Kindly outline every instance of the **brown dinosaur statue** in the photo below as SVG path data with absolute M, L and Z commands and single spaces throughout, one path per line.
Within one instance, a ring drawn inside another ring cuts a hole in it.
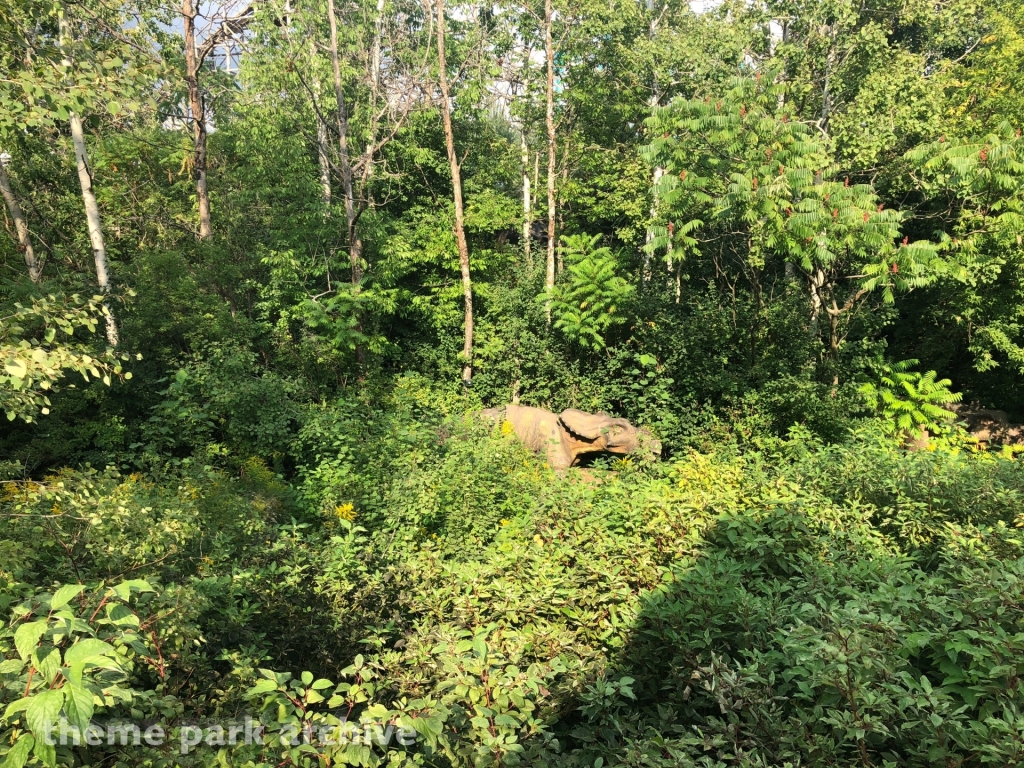
M 549 467 L 561 471 L 574 466 L 583 455 L 604 452 L 623 456 L 643 449 L 657 455 L 661 454 L 661 445 L 645 430 L 639 430 L 626 420 L 603 413 L 589 413 L 574 409 L 568 409 L 558 414 L 539 408 L 516 405 L 508 405 L 503 408 L 482 410 L 482 415 L 495 421 L 508 423 L 521 442 L 531 451 L 544 454 Z

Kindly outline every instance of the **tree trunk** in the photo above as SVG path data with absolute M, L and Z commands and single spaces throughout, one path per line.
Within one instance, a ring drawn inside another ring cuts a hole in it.
M 530 173 L 530 153 L 527 138 L 527 129 L 526 120 L 524 115 L 521 126 L 520 144 L 522 168 L 522 197 L 523 217 L 522 228 L 523 248 L 528 268 L 532 272 L 533 265 L 531 236 L 532 232 L 532 195 Z M 529 73 L 531 53 L 529 46 L 524 46 L 523 73 L 523 96 L 528 96 L 529 88 Z
M 330 46 L 336 102 L 339 143 L 339 158 L 346 216 L 346 226 L 351 268 L 351 281 L 354 288 L 358 290 L 362 277 L 362 244 L 356 233 L 356 203 L 354 195 L 353 172 L 348 144 L 348 115 L 340 71 L 337 29 L 334 0 L 327 0 L 330 30 Z
M 88 158 L 82 123 L 78 115 L 72 113 L 69 118 L 70 129 L 73 143 L 77 169 L 83 199 L 91 245 L 93 252 L 98 285 L 101 293 L 105 296 L 110 292 L 110 281 L 106 251 L 98 205 L 93 190 L 93 182 L 88 163 Z M 106 339 L 112 348 L 119 344 L 119 334 L 115 318 L 109 304 L 104 301 Z M 64 46 L 69 38 L 66 17 L 61 16 L 59 23 L 59 39 Z M 69 56 L 65 54 L 62 64 L 69 69 L 73 66 Z
M 553 13 L 552 0 L 545 0 L 545 18 L 544 23 L 546 63 L 546 121 L 548 152 L 547 187 L 548 219 L 548 234 L 545 288 L 549 296 L 553 289 L 555 280 L 555 238 L 556 228 L 555 183 L 556 141 L 554 115 L 554 55 L 552 35 L 552 21 Z M 546 314 L 549 324 L 551 319 L 550 297 L 546 304 Z
M 319 177 L 321 188 L 321 195 L 326 214 L 332 200 L 332 191 L 329 162 L 328 147 L 329 136 L 326 126 L 318 118 L 317 123 L 317 150 L 319 166 Z
M 6 169 L 0 160 L 0 188 L 14 223 L 20 249 L 23 252 L 30 279 L 37 284 L 41 282 L 42 265 L 36 258 L 30 236 L 28 227 L 21 208 L 12 188 Z
M 321 117 L 320 109 L 322 101 L 321 96 L 320 80 L 315 70 L 317 57 L 315 41 L 311 35 L 309 47 L 310 51 L 311 85 L 312 94 L 315 101 L 313 110 L 317 129 L 317 152 L 322 201 L 324 208 L 324 216 L 327 217 L 332 199 L 332 190 L 330 173 L 329 150 L 329 137 L 327 127 Z
M 383 30 L 383 16 L 385 8 L 385 0 L 377 0 L 375 21 L 374 26 L 374 36 L 371 57 L 371 75 L 373 87 L 373 92 L 375 96 L 381 92 L 381 54 Z
M 436 4 L 439 81 L 442 96 L 441 107 L 447 152 L 452 180 L 455 211 L 455 231 L 459 256 L 463 288 L 465 320 L 464 324 L 463 375 L 463 383 L 467 388 L 471 383 L 473 370 L 472 363 L 473 341 L 473 302 L 468 245 L 465 237 L 461 169 L 455 149 L 451 115 L 451 105 L 446 67 L 444 0 L 437 0 Z
M 522 231 L 524 254 L 526 258 L 528 267 L 532 270 L 531 234 L 532 226 L 531 195 L 531 186 L 529 162 L 530 156 L 526 138 L 526 129 L 524 123 L 521 134 L 521 158 L 523 167 L 522 174 L 522 200 L 523 214 Z
M 653 254 L 650 246 L 654 238 L 653 224 L 658 212 L 657 195 L 656 190 L 657 186 L 664 174 L 664 169 L 660 166 L 656 166 L 653 171 L 652 182 L 652 201 L 649 214 L 651 222 L 647 229 L 645 241 L 647 247 L 644 250 L 641 278 L 642 287 L 647 285 L 652 277 L 652 260 Z
M 652 201 L 649 215 L 651 222 L 647 229 L 645 240 L 648 247 L 644 249 L 643 262 L 641 276 L 641 289 L 649 282 L 652 276 L 652 254 L 650 245 L 654 238 L 653 225 L 658 213 L 658 202 L 656 189 L 664 174 L 664 167 L 656 166 L 653 171 L 652 182 Z M 647 0 L 646 7 L 651 16 L 649 27 L 649 40 L 653 43 L 657 34 L 658 26 L 658 18 L 653 15 L 655 8 L 653 0 Z M 652 93 L 648 103 L 651 112 L 659 106 L 661 96 L 656 74 L 653 83 Z M 671 264 L 668 269 L 671 273 Z
M 85 209 L 90 240 L 93 251 L 98 285 L 102 294 L 107 295 L 110 290 L 110 283 L 107 258 L 99 211 L 93 188 L 82 124 L 78 116 L 73 113 L 70 117 L 70 125 L 76 160 L 77 168 Z M 114 348 L 119 344 L 119 333 L 111 308 L 106 304 L 106 335 L 108 343 Z
M 209 196 L 207 182 L 207 131 L 205 121 L 205 105 L 199 82 L 199 72 L 201 65 L 197 52 L 195 36 L 195 17 L 197 13 L 192 0 L 182 0 L 182 14 L 184 27 L 186 75 L 186 82 L 193 128 L 194 156 L 194 175 L 199 211 L 199 239 L 209 238 L 212 233 Z
M 825 284 L 826 279 L 826 275 L 823 269 L 815 267 L 808 276 L 808 285 L 809 289 L 811 310 L 809 330 L 812 337 L 817 338 L 819 335 L 819 322 L 823 306 L 823 302 L 821 292 Z

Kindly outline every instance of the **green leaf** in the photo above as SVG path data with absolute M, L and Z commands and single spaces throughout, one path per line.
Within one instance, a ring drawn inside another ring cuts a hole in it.
M 305 699 L 308 704 L 312 704 L 319 703 L 324 701 L 324 696 L 312 689 L 308 689 L 305 694 Z
M 476 637 L 472 643 L 472 647 L 474 654 L 477 658 L 484 659 L 487 655 L 487 642 L 481 637 Z
M 125 581 L 112 587 L 113 591 L 118 598 L 125 601 L 129 599 L 132 592 L 155 592 L 154 588 L 145 580 L 137 579 Z
M 26 709 L 31 699 L 28 697 L 24 697 L 9 704 L 4 713 L 3 718 L 9 720 L 11 716 Z
M 0 768 L 23 768 L 27 761 L 35 742 L 34 736 L 28 734 L 23 734 L 7 754 L 5 759 Z
M 27 364 L 22 360 L 15 359 L 6 363 L 5 368 L 6 372 L 11 376 L 17 379 L 24 379 L 27 375 L 28 371 Z
M 62 689 L 53 689 L 44 691 L 31 697 L 25 711 L 25 716 L 28 727 L 38 739 L 48 732 L 56 722 L 63 704 L 64 696 Z
M 120 113 L 122 108 L 120 103 L 116 101 L 111 101 L 107 103 L 107 108 L 109 112 L 112 116 L 116 116 Z
M 22 624 L 15 633 L 14 638 L 15 646 L 21 658 L 27 660 L 34 651 L 40 639 L 46 631 L 47 627 L 47 620 L 40 620 L 27 624 Z
M 25 661 L 18 659 L 12 659 L 0 663 L 0 674 L 17 674 L 25 667 Z
M 66 585 L 58 589 L 51 600 L 50 607 L 51 611 L 58 610 L 66 605 L 75 597 L 82 593 L 84 589 L 84 585 Z
M 60 653 L 57 648 L 47 644 L 36 651 L 32 658 L 32 662 L 48 685 L 52 684 L 57 675 L 60 671 Z
M 92 692 L 80 685 L 70 682 L 66 687 L 65 712 L 70 723 L 78 727 L 80 731 L 84 732 L 92 717 L 94 709 L 94 698 Z
M 56 754 L 55 745 L 43 739 L 36 738 L 33 751 L 37 759 L 50 768 L 56 768 Z
M 116 650 L 106 642 L 93 638 L 84 638 L 65 651 L 64 660 L 65 667 L 75 664 L 101 661 L 106 657 L 116 657 Z
M 273 680 L 261 680 L 247 692 L 249 696 L 255 696 L 277 690 L 278 686 L 277 682 Z
M 140 622 L 138 616 L 125 605 L 121 604 L 108 604 L 107 609 L 108 619 L 117 626 L 122 627 L 126 626 L 138 628 Z

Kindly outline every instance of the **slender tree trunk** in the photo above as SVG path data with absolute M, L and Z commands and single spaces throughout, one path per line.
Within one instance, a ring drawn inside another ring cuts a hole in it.
M 649 214 L 651 222 L 647 229 L 645 241 L 647 246 L 644 250 L 641 278 L 642 285 L 646 285 L 652 279 L 652 253 L 650 245 L 654 239 L 654 235 L 653 224 L 658 212 L 657 187 L 664 174 L 664 168 L 658 166 L 654 168 L 652 178 L 652 201 Z
M 826 278 L 825 272 L 821 268 L 815 267 L 808 276 L 808 285 L 809 289 L 811 310 L 809 331 L 812 337 L 818 337 L 819 333 L 819 322 L 823 306 L 823 302 L 821 292 L 824 286 Z
M 527 124 L 524 116 L 521 126 L 520 144 L 522 168 L 522 200 L 523 212 L 522 233 L 524 254 L 529 268 L 532 273 L 533 264 L 531 235 L 532 231 L 532 195 L 530 173 L 530 153 L 527 138 Z M 523 93 L 526 97 L 529 91 L 529 79 L 531 52 L 529 46 L 524 46 L 523 75 Z
M 362 244 L 356 233 L 356 203 L 354 195 L 353 172 L 348 144 L 348 115 L 340 70 L 337 28 L 334 0 L 327 0 L 330 30 L 330 47 L 335 95 L 336 99 L 339 143 L 339 158 L 346 216 L 347 234 L 351 268 L 351 283 L 357 291 L 362 278 Z
M 205 104 L 199 81 L 200 62 L 197 53 L 195 34 L 195 19 L 197 12 L 192 0 L 182 0 L 182 14 L 184 27 L 186 78 L 190 110 L 192 117 L 194 151 L 193 160 L 194 164 L 193 173 L 195 181 L 199 212 L 199 239 L 207 239 L 212 233 L 207 177 L 207 130 L 205 120 Z
M 461 171 L 455 148 L 451 116 L 451 104 L 446 66 L 444 0 L 436 0 L 438 60 L 439 68 L 439 82 L 442 98 L 441 108 L 447 152 L 452 180 L 455 211 L 455 230 L 463 287 L 465 320 L 464 325 L 464 347 L 463 351 L 464 365 L 462 378 L 464 385 L 468 387 L 471 383 L 473 371 L 472 361 L 473 343 L 473 302 L 468 245 L 465 234 Z
M 522 196 L 523 216 L 522 231 L 524 254 L 526 258 L 528 267 L 532 270 L 531 233 L 532 229 L 531 192 L 530 170 L 529 165 L 530 155 L 526 137 L 526 129 L 524 123 L 521 134 L 521 158 L 523 166 L 522 175 Z
M 328 145 L 329 138 L 326 126 L 318 118 L 317 123 L 317 150 L 319 166 L 319 176 L 322 200 L 325 210 L 325 216 L 332 201 L 332 189 L 329 164 Z
M 317 152 L 322 202 L 324 206 L 324 215 L 326 216 L 332 200 L 332 192 L 329 157 L 329 136 L 327 127 L 320 116 L 321 96 L 320 80 L 315 70 L 317 55 L 315 41 L 311 35 L 309 46 L 310 50 L 311 82 L 311 89 L 315 100 L 314 109 L 317 131 Z
M 377 0 L 376 11 L 376 15 L 374 25 L 374 36 L 371 55 L 371 76 L 374 90 L 373 91 L 374 95 L 380 93 L 381 79 L 381 54 L 383 30 L 383 15 L 385 7 L 385 0 Z
M 549 295 L 553 290 L 555 279 L 555 245 L 556 223 L 555 188 L 556 138 L 554 116 L 554 55 L 552 33 L 552 21 L 553 13 L 552 0 L 545 0 L 545 18 L 544 22 L 546 65 L 546 123 L 548 150 L 547 186 L 548 228 L 547 258 L 545 288 Z M 546 314 L 549 324 L 551 319 L 550 297 L 546 305 Z
M 70 130 L 72 138 L 78 175 L 83 199 L 91 245 L 93 251 L 98 287 L 105 297 L 110 291 L 110 279 L 105 244 L 98 205 L 93 189 L 93 181 L 89 167 L 87 150 L 82 123 L 78 115 L 73 113 L 69 117 Z M 119 332 L 112 309 L 105 300 L 105 326 L 107 342 L 115 348 L 119 342 Z M 62 45 L 66 44 L 70 37 L 65 16 L 61 16 L 59 23 L 59 36 Z M 65 55 L 63 59 L 64 66 L 70 69 L 73 65 L 69 56 Z
M 536 211 L 538 202 L 539 182 L 539 171 L 540 153 L 536 152 L 534 155 L 534 165 L 532 189 L 532 210 Z
M 644 249 L 643 262 L 641 276 L 641 287 L 645 286 L 650 280 L 652 276 L 652 254 L 650 245 L 654 238 L 653 226 L 658 213 L 657 187 L 665 172 L 663 167 L 657 166 L 653 169 L 652 182 L 652 201 L 649 215 L 651 223 L 648 227 L 645 240 L 648 247 Z M 658 30 L 658 18 L 654 16 L 655 6 L 653 0 L 647 0 L 646 6 L 651 18 L 649 26 L 649 39 L 653 44 Z M 648 103 L 651 113 L 660 103 L 660 89 L 655 75 L 653 85 L 653 91 Z M 671 273 L 671 264 L 668 269 Z
M 87 152 L 82 124 L 78 116 L 73 113 L 70 117 L 70 125 L 76 160 L 77 168 L 85 209 L 90 240 L 93 251 L 98 285 L 102 294 L 107 295 L 110 290 L 110 282 L 105 244 L 97 201 L 94 193 L 91 173 L 89 169 Z M 106 335 L 108 343 L 115 348 L 119 342 L 119 333 L 113 313 L 110 307 L 106 304 Z
M 23 252 L 30 279 L 37 284 L 41 282 L 42 265 L 36 258 L 30 236 L 29 230 L 19 203 L 13 191 L 6 169 L 0 160 L 0 189 L 14 223 L 20 249 Z

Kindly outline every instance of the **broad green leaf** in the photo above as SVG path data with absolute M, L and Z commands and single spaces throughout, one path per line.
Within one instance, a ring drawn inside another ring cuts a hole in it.
M 107 609 L 107 615 L 109 620 L 114 624 L 118 626 L 122 626 L 139 627 L 139 618 L 126 605 L 120 604 L 108 604 Z
M 64 658 L 65 667 L 80 663 L 95 663 L 104 661 L 105 657 L 116 657 L 116 650 L 106 642 L 93 638 L 85 638 L 73 645 L 65 651 Z
M 15 359 L 7 362 L 5 365 L 6 372 L 11 376 L 17 379 L 23 379 L 27 376 L 28 370 L 26 362 L 22 360 Z
M 29 734 L 23 734 L 7 754 L 5 759 L 0 768 L 23 768 L 25 765 L 35 743 L 34 737 Z
M 68 604 L 72 599 L 81 594 L 84 589 L 84 585 L 66 585 L 58 589 L 51 600 L 50 607 L 52 611 L 56 610 Z
M 38 649 L 32 656 L 32 663 L 38 670 L 47 685 L 51 685 L 59 672 L 61 666 L 60 651 L 56 648 L 48 644 Z
M 36 738 L 33 751 L 36 758 L 49 768 L 55 768 L 57 763 L 56 760 L 56 752 L 55 745 L 44 739 Z
M 47 620 L 40 620 L 27 624 L 21 625 L 16 631 L 14 637 L 15 646 L 22 659 L 28 660 L 38 644 L 40 639 L 46 631 L 47 627 Z
M 316 691 L 311 689 L 307 689 L 305 696 L 307 703 L 312 704 L 323 702 L 325 697 Z
M 25 717 L 28 726 L 38 740 L 48 733 L 56 722 L 64 701 L 63 689 L 51 689 L 39 693 L 31 697 L 25 711 Z
M 147 581 L 139 579 L 123 581 L 111 588 L 117 597 L 124 601 L 128 600 L 132 592 L 154 592 L 154 589 Z
M 88 725 L 92 717 L 94 709 L 94 697 L 91 691 L 83 686 L 70 682 L 66 687 L 65 712 L 70 723 L 76 726 L 83 732 Z
M 8 705 L 4 713 L 4 719 L 10 719 L 12 715 L 25 710 L 30 702 L 30 697 L 25 697 L 15 701 Z
M 20 659 L 12 659 L 0 663 L 0 674 L 17 674 L 25 667 L 25 661 Z
M 261 680 L 247 692 L 249 696 L 253 696 L 266 693 L 277 690 L 278 686 L 275 680 Z

